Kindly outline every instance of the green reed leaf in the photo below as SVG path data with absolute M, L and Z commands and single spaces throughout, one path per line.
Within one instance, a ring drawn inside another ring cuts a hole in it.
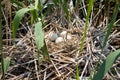
M 85 40 L 87 31 L 89 18 L 91 12 L 94 2 L 94 0 L 90 0 L 89 3 L 89 5 L 87 9 L 87 13 L 86 20 L 84 28 L 84 32 L 83 36 L 81 40 L 80 49 L 80 53 L 83 49 Z
M 64 11 L 66 15 L 68 20 L 69 20 L 69 16 L 70 18 L 69 13 L 67 4 L 67 0 L 63 0 L 62 2 L 62 6 Z
M 25 13 L 29 11 L 31 9 L 25 8 L 23 8 L 18 11 L 17 12 L 13 20 L 12 29 L 13 34 L 13 38 L 15 38 L 19 24 Z
M 120 57 L 120 49 L 118 50 L 117 50 L 109 54 L 100 67 L 97 73 L 94 75 L 93 80 L 102 80 L 102 79 L 109 70 L 118 57 Z
M 78 63 L 76 66 L 76 80 L 80 80 L 79 77 L 79 72 Z
M 11 0 L 11 2 L 16 4 L 17 6 L 24 7 L 24 3 L 16 0 Z M 14 5 L 14 4 L 13 3 L 13 5 Z
M 42 27 L 42 23 L 41 22 L 37 22 L 36 24 L 35 22 L 35 40 L 38 50 L 42 49 L 40 48 L 43 47 L 44 43 L 44 33 Z
M 103 43 L 102 52 L 105 47 L 107 42 L 112 29 L 114 26 L 113 26 L 117 16 L 120 3 L 120 0 L 116 0 L 119 2 L 116 2 L 116 4 L 114 8 L 113 14 L 111 20 L 112 21 L 108 24 L 107 28 L 107 32 L 105 36 L 105 38 Z
M 11 58 L 10 57 L 6 57 L 5 59 L 4 57 L 4 73 L 6 73 L 8 69 L 10 64 L 10 60 Z

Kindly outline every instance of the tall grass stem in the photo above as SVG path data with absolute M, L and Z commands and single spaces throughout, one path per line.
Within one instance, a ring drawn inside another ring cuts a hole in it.
M 4 55 L 2 51 L 2 25 L 1 20 L 0 23 L 0 50 L 1 60 L 1 64 L 2 76 L 2 80 L 5 80 L 5 76 L 4 67 Z M 1 9 L 1 5 L 0 3 L 0 21 L 2 18 L 2 15 L 1 12 L 2 14 Z M 1 0 L 0 1 L 1 2 Z

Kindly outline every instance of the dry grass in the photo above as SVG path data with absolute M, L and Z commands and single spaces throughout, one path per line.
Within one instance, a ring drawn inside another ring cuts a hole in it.
M 46 30 L 45 32 L 46 36 L 53 30 L 59 32 L 63 30 L 65 30 L 72 34 L 72 40 L 68 40 L 59 44 L 54 43 L 56 42 L 51 42 L 48 37 L 45 38 L 50 56 L 51 61 L 49 62 L 44 60 L 41 54 L 41 57 L 40 55 L 41 60 L 40 67 L 40 71 L 38 71 L 36 67 L 39 65 L 37 65 L 36 48 L 34 38 L 33 30 L 34 29 L 29 26 L 27 28 L 27 33 L 24 35 L 23 36 L 20 32 L 21 37 L 16 39 L 16 47 L 15 45 L 7 46 L 9 45 L 4 45 L 3 49 L 5 54 L 11 56 L 11 64 L 9 69 L 6 75 L 6 78 L 9 80 L 24 80 L 35 80 L 39 78 L 42 80 L 73 80 L 71 79 L 75 78 L 76 64 L 79 64 L 79 68 L 81 76 L 87 77 L 92 73 L 94 69 L 100 54 L 99 53 L 101 50 L 101 46 L 100 46 L 102 42 L 100 39 L 103 33 L 101 30 L 96 29 L 93 27 L 92 27 L 88 30 L 88 34 L 86 40 L 86 41 L 83 52 L 82 53 L 78 59 L 76 56 L 79 52 L 79 45 L 81 38 L 83 30 L 83 28 L 75 25 L 71 25 L 74 27 L 67 29 L 61 26 L 59 25 L 61 24 L 57 23 L 50 22 L 50 24 L 45 28 Z M 112 51 L 117 50 L 115 49 L 120 48 L 119 43 L 120 45 L 120 38 L 119 40 L 120 33 L 119 33 L 116 28 L 111 35 L 109 41 L 111 43 L 108 43 L 105 51 L 103 52 L 106 54 L 102 54 L 103 59 L 105 59 L 107 54 Z M 119 74 L 115 75 L 113 73 L 109 73 L 108 75 L 107 73 L 106 79 L 115 79 L 116 77 L 120 77 Z M 114 65 L 112 68 L 116 70 L 115 74 L 118 73 L 119 73 L 119 59 Z M 9 40 L 7 39 L 2 40 L 5 42 Z M 47 28 L 48 27 L 50 28 L 48 31 Z M 55 26 L 57 25 L 58 27 Z M 93 28 L 92 30 L 90 29 Z
M 68 23 L 64 23 L 65 22 L 63 18 L 59 18 L 58 20 L 53 21 L 54 16 L 48 16 L 49 20 L 47 18 L 46 21 L 47 25 L 44 27 L 45 35 L 45 39 L 50 56 L 50 61 L 45 61 L 43 58 L 42 53 L 41 51 L 40 59 L 41 57 L 40 66 L 40 70 L 37 70 L 38 65 L 37 56 L 37 52 L 34 38 L 33 29 L 34 28 L 29 25 L 23 23 L 23 25 L 21 22 L 21 28 L 19 28 L 15 44 L 14 46 L 13 43 L 9 44 L 11 45 L 7 44 L 10 42 L 13 42 L 13 40 L 8 38 L 4 38 L 3 41 L 4 45 L 3 46 L 3 51 L 5 55 L 6 56 L 10 56 L 11 58 L 11 63 L 7 73 L 6 74 L 6 79 L 9 80 L 71 80 L 75 79 L 76 63 L 79 67 L 80 77 L 88 77 L 93 71 L 94 70 L 100 55 L 101 50 L 104 36 L 105 34 L 104 30 L 106 23 L 105 25 L 106 17 L 100 25 L 96 26 L 98 18 L 95 18 L 95 25 L 89 26 L 87 34 L 86 40 L 82 54 L 78 57 L 77 58 L 77 54 L 79 54 L 79 50 L 81 38 L 83 34 L 83 27 L 85 23 L 85 20 L 79 19 L 79 20 L 75 18 L 66 25 Z M 119 27 L 116 27 L 112 32 L 109 39 L 105 49 L 102 55 L 102 59 L 105 59 L 108 54 L 113 51 L 120 48 L 120 31 Z M 50 41 L 48 35 L 51 31 L 54 31 L 58 33 L 62 31 L 65 30 L 72 35 L 72 39 L 58 44 L 55 43 Z M 119 80 L 120 76 L 120 59 L 118 59 L 111 69 L 113 69 L 105 76 L 104 80 L 113 80 L 117 79 Z M 4 28 L 3 31 L 7 31 L 9 32 L 8 34 L 4 33 L 5 35 L 9 35 L 12 31 L 10 29 Z M 61 24 L 61 23 L 63 23 L 65 24 Z

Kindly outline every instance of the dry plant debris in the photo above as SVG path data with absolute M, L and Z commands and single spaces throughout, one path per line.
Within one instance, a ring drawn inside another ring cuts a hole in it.
M 49 23 L 51 24 L 48 26 L 53 28 L 45 31 L 45 36 L 47 36 L 51 31 L 60 32 L 64 31 L 64 30 L 71 34 L 72 38 L 71 40 L 66 40 L 57 44 L 53 41 L 50 40 L 49 37 L 45 37 L 45 40 L 47 44 L 48 49 L 50 56 L 51 61 L 44 61 L 44 60 L 41 54 L 40 59 L 41 57 L 40 66 L 40 71 L 37 70 L 37 54 L 34 38 L 33 29 L 28 26 L 28 30 L 25 36 L 22 35 L 22 37 L 16 39 L 16 45 L 10 46 L 4 46 L 4 51 L 6 55 L 10 55 L 12 58 L 10 67 L 6 76 L 7 79 L 10 80 L 35 80 L 39 78 L 42 80 L 74 80 L 75 78 L 76 64 L 79 64 L 79 71 L 81 75 L 79 76 L 85 79 L 92 73 L 99 58 L 101 47 L 100 45 L 102 45 L 104 32 L 99 31 L 93 27 L 92 26 L 88 31 L 88 32 L 84 49 L 80 56 L 81 57 L 76 57 L 76 54 L 79 54 L 79 49 L 80 45 L 81 37 L 83 33 L 83 27 L 74 26 L 74 24 L 72 28 L 66 29 L 68 28 L 63 28 L 60 24 L 56 23 L 55 25 L 51 23 Z M 113 51 L 118 48 L 120 48 L 119 43 L 120 45 L 120 34 L 116 29 L 111 35 L 106 48 L 104 52 L 106 53 L 104 54 L 102 54 L 102 58 L 105 59 L 107 54 L 112 51 Z M 118 59 L 112 68 L 116 70 L 117 74 L 115 77 L 113 73 L 111 73 L 107 74 L 105 78 L 108 79 L 119 77 L 120 67 L 119 69 L 120 64 Z M 56 26 L 56 24 L 59 25 L 59 27 L 55 27 L 55 29 L 53 26 Z M 93 30 L 89 30 L 92 28 L 93 28 Z M 8 41 L 6 40 L 5 40 L 3 41 Z M 45 30 L 47 27 L 44 29 Z
M 79 67 L 80 77 L 85 79 L 93 73 L 93 71 L 95 68 L 100 55 L 102 45 L 105 33 L 104 31 L 103 31 L 106 24 L 103 21 L 101 25 L 97 26 L 89 26 L 87 34 L 86 40 L 83 51 L 82 52 L 79 57 L 75 56 L 80 53 L 79 50 L 80 46 L 81 38 L 83 34 L 83 29 L 85 22 L 85 20 L 79 19 L 75 19 L 72 21 L 68 23 L 67 27 L 65 27 L 67 22 L 65 19 L 60 20 L 54 19 L 56 18 L 50 16 L 51 21 L 47 21 L 50 22 L 44 27 L 45 35 L 45 39 L 50 56 L 51 61 L 46 61 L 43 59 L 42 52 L 39 53 L 41 53 L 40 58 L 41 58 L 40 63 L 40 70 L 37 69 L 38 65 L 37 54 L 34 37 L 33 31 L 35 30 L 31 26 L 24 24 L 21 23 L 21 26 L 24 26 L 18 30 L 18 36 L 20 36 L 15 39 L 15 46 L 12 39 L 3 39 L 3 43 L 5 43 L 11 41 L 12 43 L 9 47 L 6 43 L 3 47 L 3 51 L 4 49 L 5 56 L 11 56 L 11 62 L 10 67 L 7 73 L 6 74 L 6 79 L 9 80 L 57 80 L 75 80 L 76 63 Z M 117 28 L 112 31 L 112 33 L 109 38 L 108 42 L 103 54 L 102 55 L 102 59 L 104 60 L 109 53 L 115 50 L 120 48 L 120 31 L 119 27 L 115 27 Z M 50 40 L 48 36 L 51 31 L 53 31 L 57 33 L 59 33 L 63 31 L 67 31 L 67 33 L 71 34 L 72 38 L 73 39 L 68 40 L 64 40 L 63 42 L 58 43 L 58 44 L 53 41 Z M 106 75 L 104 79 L 106 80 L 110 80 L 115 79 L 119 80 L 120 76 L 120 57 L 113 66 L 112 70 L 116 71 L 114 73 L 110 72 Z M 26 33 L 22 33 L 22 30 L 26 31 L 24 32 Z

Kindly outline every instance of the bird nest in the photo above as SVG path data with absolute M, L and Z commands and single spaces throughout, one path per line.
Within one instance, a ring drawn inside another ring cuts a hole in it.
M 82 52 L 80 52 L 80 46 L 84 30 L 83 28 L 84 24 L 84 20 L 79 20 L 79 25 L 72 23 L 69 24 L 67 28 L 64 27 L 58 23 L 52 22 L 51 22 L 46 26 L 44 27 L 45 35 L 45 40 L 50 58 L 50 60 L 44 60 L 44 59 L 42 55 L 42 51 L 38 53 L 40 53 L 40 61 L 38 61 L 37 48 L 36 50 L 35 40 L 33 32 L 33 27 L 27 26 L 27 30 L 28 28 L 26 35 L 20 37 L 16 39 L 15 40 L 16 45 L 8 46 L 3 46 L 3 52 L 7 55 L 11 56 L 10 68 L 9 68 L 7 73 L 6 74 L 6 79 L 11 80 L 57 80 L 74 80 L 76 75 L 76 65 L 78 65 L 79 71 L 79 75 L 81 79 L 85 79 L 86 80 L 92 73 L 93 75 L 97 62 L 98 64 L 99 56 L 102 55 L 101 59 L 104 60 L 109 53 L 119 48 L 120 48 L 120 32 L 116 29 L 111 35 L 109 39 L 109 41 L 103 53 L 104 54 L 100 54 L 101 52 L 101 48 L 103 41 L 105 33 L 101 30 L 96 29 L 95 27 L 89 26 L 88 28 L 87 35 L 85 40 L 84 47 Z M 69 40 L 65 40 L 59 43 L 55 43 L 54 41 L 50 41 L 50 37 L 47 35 L 52 31 L 59 33 L 63 31 L 67 31 L 67 33 L 71 34 L 72 38 Z M 113 79 L 111 78 L 117 79 L 118 76 L 119 78 L 119 75 L 116 75 L 110 72 L 105 77 L 105 79 Z M 112 68 L 113 70 L 116 65 L 116 73 L 120 71 L 120 67 L 119 69 L 120 63 L 118 59 Z M 4 42 L 8 41 L 6 40 L 2 41 Z M 38 63 L 38 62 L 40 62 L 39 66 Z M 21 35 L 21 33 L 18 34 Z

